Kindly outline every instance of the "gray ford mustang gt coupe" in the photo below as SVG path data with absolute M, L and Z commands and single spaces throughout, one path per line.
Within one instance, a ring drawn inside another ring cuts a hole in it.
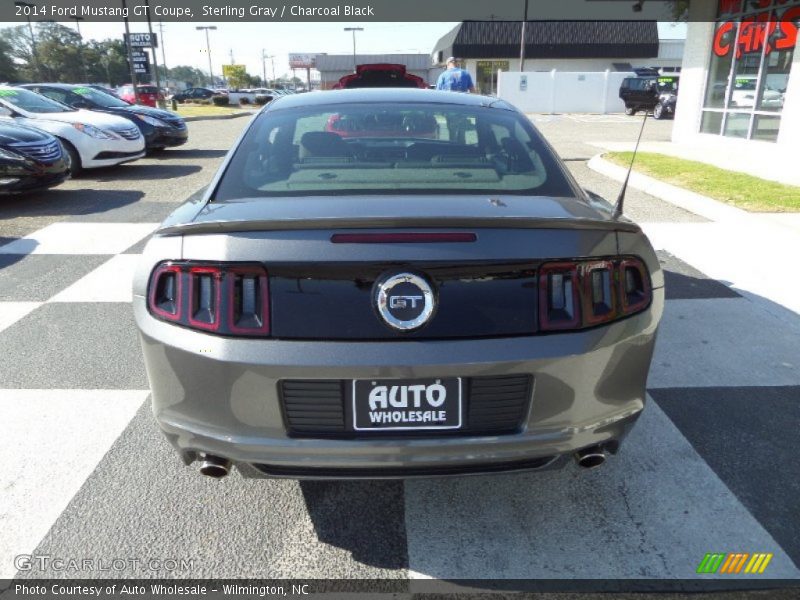
M 637 225 L 615 214 L 614 206 L 578 186 L 555 153 L 524 115 L 497 98 L 415 89 L 355 89 L 289 96 L 273 101 L 254 118 L 227 157 L 202 198 L 187 202 L 167 219 L 148 242 L 134 281 L 134 309 L 150 383 L 155 419 L 187 465 L 197 461 L 203 474 L 221 478 L 235 464 L 243 475 L 304 478 L 374 478 L 476 473 L 558 467 L 573 455 L 582 466 L 597 466 L 614 453 L 644 408 L 646 380 L 664 302 L 663 275 L 651 245 Z

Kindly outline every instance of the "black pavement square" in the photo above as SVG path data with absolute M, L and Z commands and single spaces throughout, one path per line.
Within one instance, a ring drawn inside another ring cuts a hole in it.
M 130 303 L 50 303 L 42 306 L 0 333 L 0 355 L 8 358 L 0 362 L 0 387 L 34 389 L 148 389 L 148 384 Z
M 110 256 L 84 255 L 0 255 L 0 301 L 46 301 L 57 293 L 65 289 L 108 260 Z
M 719 281 L 715 280 L 664 250 L 658 250 L 657 255 L 664 271 L 665 285 L 665 296 L 667 300 L 674 299 L 701 299 L 724 298 L 737 298 L 742 296 Z
M 664 388 L 648 390 L 650 394 L 697 451 L 728 487 L 783 548 L 796 565 L 800 566 L 800 464 L 795 455 L 800 425 L 800 386 L 753 387 Z M 772 547 L 752 550 L 770 552 Z

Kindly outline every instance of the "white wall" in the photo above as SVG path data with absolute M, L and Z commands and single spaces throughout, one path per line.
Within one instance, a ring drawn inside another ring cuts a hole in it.
M 593 58 L 559 59 L 525 59 L 525 66 L 527 72 L 548 72 L 552 70 L 576 72 L 603 72 L 609 69 L 613 69 L 613 63 L 630 63 L 634 68 L 643 67 L 681 67 L 681 56 L 669 58 L 643 58 L 639 59 L 621 58 Z M 476 64 L 478 59 L 465 59 L 464 67 L 475 79 L 476 73 Z M 519 72 L 520 62 L 518 58 L 504 59 L 509 61 L 509 70 L 513 72 Z M 488 60 L 502 60 L 500 59 L 484 59 Z
M 615 113 L 624 111 L 624 105 L 618 96 L 620 85 L 624 78 L 635 75 L 630 73 L 610 71 L 598 72 L 522 72 L 500 72 L 498 79 L 498 96 L 527 113 L 565 113 L 574 112 L 597 113 Z M 526 90 L 521 90 L 520 82 L 523 77 L 527 78 Z

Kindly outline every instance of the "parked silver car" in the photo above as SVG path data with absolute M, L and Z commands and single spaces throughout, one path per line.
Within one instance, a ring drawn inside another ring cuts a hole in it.
M 186 204 L 165 221 L 146 246 L 134 284 L 134 309 L 151 386 L 154 417 L 187 465 L 197 460 L 204 475 L 223 476 L 236 463 L 243 473 L 303 478 L 400 477 L 545 468 L 572 454 L 585 466 L 596 466 L 614 452 L 645 406 L 645 384 L 664 300 L 663 275 L 651 245 L 636 224 L 615 216 L 611 204 L 579 188 L 554 152 L 524 115 L 500 99 L 415 89 L 358 89 L 280 97 L 260 112 L 231 151 L 202 199 Z M 416 123 L 437 122 L 436 135 L 414 136 Z M 330 128 L 332 122 L 362 124 L 342 135 Z

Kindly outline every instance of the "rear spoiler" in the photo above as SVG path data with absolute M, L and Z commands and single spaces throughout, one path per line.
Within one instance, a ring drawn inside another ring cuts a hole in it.
M 610 220 L 551 218 L 544 218 L 504 216 L 495 218 L 475 216 L 397 217 L 381 217 L 368 217 L 289 218 L 273 219 L 192 222 L 167 226 L 155 232 L 159 236 L 208 234 L 256 231 L 273 231 L 292 230 L 402 228 L 436 228 L 440 229 L 457 228 L 541 229 L 574 229 L 637 233 L 641 231 L 639 225 L 626 220 Z

